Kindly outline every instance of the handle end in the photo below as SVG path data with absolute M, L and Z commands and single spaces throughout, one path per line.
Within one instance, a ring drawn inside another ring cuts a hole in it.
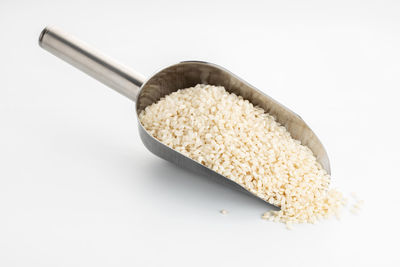
M 45 27 L 41 32 L 39 36 L 38 43 L 40 47 L 43 47 L 43 40 L 44 36 L 48 33 L 49 29 L 48 31 L 48 27 Z

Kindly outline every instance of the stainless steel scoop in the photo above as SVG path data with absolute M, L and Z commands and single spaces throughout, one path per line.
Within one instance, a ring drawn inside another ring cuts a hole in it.
M 75 38 L 53 27 L 46 27 L 41 33 L 39 39 L 39 45 L 46 50 L 76 67 L 130 99 L 136 102 L 136 112 L 137 116 L 145 107 L 156 102 L 162 97 L 180 89 L 194 86 L 198 83 L 224 86 L 226 90 L 241 96 L 252 103 L 261 107 L 275 117 L 277 121 L 284 125 L 294 138 L 310 148 L 323 168 L 330 174 L 330 165 L 327 153 L 320 141 L 314 133 L 302 119 L 296 114 L 238 77 L 221 67 L 211 63 L 196 61 L 187 61 L 175 64 L 162 69 L 147 79 L 126 67 L 106 57 L 91 47 Z M 165 145 L 150 135 L 138 120 L 139 133 L 143 143 L 152 153 L 181 167 L 198 172 L 211 179 L 252 195 L 254 195 L 238 184 Z

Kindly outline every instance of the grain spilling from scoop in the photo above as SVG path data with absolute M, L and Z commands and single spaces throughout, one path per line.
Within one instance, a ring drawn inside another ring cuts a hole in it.
M 281 207 L 280 211 L 264 214 L 263 218 L 286 223 L 289 229 L 295 223 L 315 223 L 320 219 L 338 215 L 345 202 L 343 195 L 337 190 L 329 188 L 330 177 L 317 161 L 310 149 L 291 137 L 290 133 L 271 116 L 261 108 L 254 105 L 240 96 L 227 92 L 224 87 L 200 84 L 193 87 L 179 90 L 162 98 L 157 102 L 147 107 L 140 113 L 139 118 L 145 129 L 159 141 L 219 173 L 241 185 L 249 191 L 272 204 Z

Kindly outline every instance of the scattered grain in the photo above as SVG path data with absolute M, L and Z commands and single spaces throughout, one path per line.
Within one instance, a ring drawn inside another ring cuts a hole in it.
M 221 212 L 220 213 L 224 215 L 228 214 L 228 211 L 224 209 L 223 209 L 219 211 Z

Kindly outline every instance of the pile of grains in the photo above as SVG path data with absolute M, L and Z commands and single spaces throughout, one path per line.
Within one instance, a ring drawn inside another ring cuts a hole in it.
M 260 107 L 255 106 L 240 96 L 227 92 L 224 87 L 199 84 L 194 87 L 183 89 L 166 96 L 155 103 L 145 108 L 139 115 L 140 121 L 149 133 L 163 143 L 232 180 L 266 201 L 282 209 L 275 211 L 264 213 L 263 218 L 287 224 L 289 229 L 293 223 L 316 223 L 319 219 L 331 217 L 333 215 L 339 216 L 340 209 L 345 203 L 345 199 L 341 193 L 333 189 L 329 189 L 330 177 L 317 161 L 310 149 L 291 137 L 289 132 Z

